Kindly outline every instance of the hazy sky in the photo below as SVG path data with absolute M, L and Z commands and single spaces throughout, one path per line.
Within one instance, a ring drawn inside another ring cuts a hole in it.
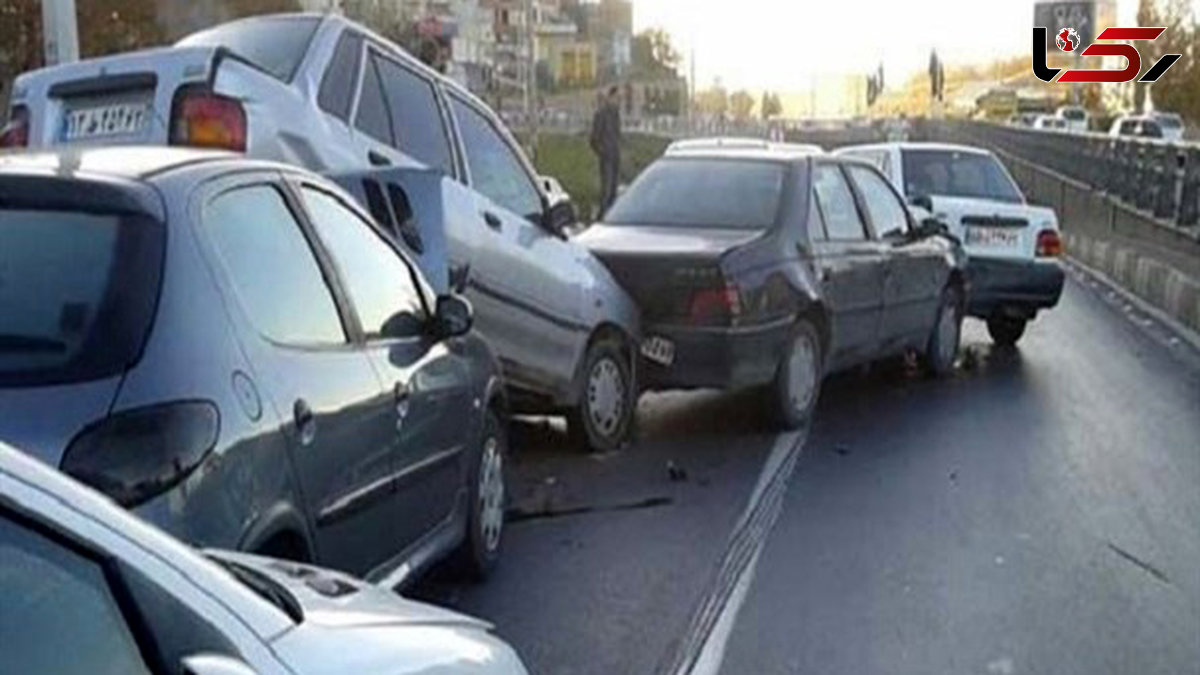
M 657 26 L 668 29 L 683 53 L 686 67 L 694 45 L 699 84 L 707 87 L 718 75 L 727 86 L 789 90 L 805 89 L 816 73 L 865 72 L 883 61 L 888 82 L 895 83 L 925 69 L 933 46 L 948 60 L 979 62 L 1028 53 L 1034 0 L 633 0 L 636 29 Z M 1118 0 L 1118 18 L 1131 26 L 1138 0 Z

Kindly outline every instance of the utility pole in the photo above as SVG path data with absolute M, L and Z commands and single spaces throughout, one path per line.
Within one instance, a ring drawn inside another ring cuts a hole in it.
M 536 161 L 538 148 L 539 118 L 537 98 L 537 79 L 536 64 L 537 60 L 536 45 L 536 26 L 535 13 L 537 0 L 526 0 L 526 24 L 527 33 L 526 37 L 527 47 L 525 94 L 525 105 L 526 115 L 529 125 L 529 145 L 532 158 Z
M 75 0 L 42 0 L 44 59 L 46 66 L 77 61 L 79 58 L 79 51 Z

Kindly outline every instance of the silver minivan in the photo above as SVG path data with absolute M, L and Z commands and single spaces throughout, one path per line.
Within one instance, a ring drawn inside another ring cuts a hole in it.
M 217 147 L 297 165 L 329 175 L 386 167 L 430 171 L 440 178 L 419 189 L 435 191 L 446 236 L 449 271 L 469 280 L 465 292 L 476 308 L 477 328 L 499 356 L 516 412 L 567 413 L 571 434 L 583 444 L 602 451 L 618 447 L 630 434 L 638 388 L 635 376 L 640 337 L 639 314 L 632 300 L 597 259 L 567 236 L 575 215 L 568 202 L 550 199 L 521 148 L 494 113 L 466 89 L 431 70 L 389 41 L 337 15 L 286 14 L 256 17 L 224 24 L 185 38 L 175 45 L 57 66 L 23 74 L 14 84 L 7 138 L 10 144 L 39 148 L 68 145 L 141 144 Z

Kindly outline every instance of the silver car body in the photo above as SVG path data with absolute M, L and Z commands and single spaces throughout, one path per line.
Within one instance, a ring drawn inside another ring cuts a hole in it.
M 299 621 L 255 593 L 218 564 L 125 511 L 102 496 L 0 442 L 0 519 L 17 518 L 70 541 L 73 547 L 95 557 L 119 562 L 122 569 L 109 583 L 126 583 L 129 570 L 174 600 L 183 612 L 207 623 L 227 641 L 233 654 L 205 655 L 211 664 L 214 656 L 235 660 L 259 675 L 344 673 L 358 675 L 448 674 L 519 675 L 526 672 L 514 650 L 489 633 L 488 623 L 415 602 L 339 573 L 252 556 L 212 551 L 210 556 L 248 568 L 280 586 L 296 601 L 303 616 Z M 127 610 L 138 614 L 152 634 L 163 625 L 150 622 L 143 607 L 130 606 Z M 228 672 L 211 668 L 198 670 L 205 673 Z M 172 614 L 172 622 L 186 618 Z M 4 588 L 5 594 L 21 590 Z M 336 597 L 327 589 L 338 588 Z
M 87 142 L 167 145 L 173 99 L 182 86 L 203 86 L 243 103 L 248 125 L 247 154 L 254 158 L 279 161 L 330 174 L 364 171 L 382 163 L 400 168 L 424 166 L 407 154 L 358 129 L 360 99 L 372 56 L 397 65 L 433 88 L 443 129 L 452 149 L 442 186 L 449 268 L 471 270 L 467 296 L 476 308 L 477 328 L 500 357 L 508 383 L 555 408 L 574 406 L 578 400 L 583 357 L 592 338 L 605 329 L 615 330 L 633 346 L 640 338 L 639 313 L 631 298 L 587 249 L 485 196 L 472 173 L 458 109 L 474 111 L 490 126 L 490 139 L 511 152 L 512 180 L 529 186 L 548 209 L 556 195 L 547 195 L 529 160 L 496 114 L 463 87 L 428 68 L 385 39 L 339 16 L 300 14 L 265 17 L 270 20 L 315 22 L 315 29 L 289 81 L 280 80 L 210 41 L 213 30 L 192 35 L 173 47 L 134 52 L 47 68 L 24 74 L 14 82 L 12 103 L 30 110 L 30 147 L 39 148 L 61 145 L 64 115 L 74 107 L 135 99 L 147 102 L 154 114 L 140 132 L 94 139 Z M 361 52 L 350 106 L 342 117 L 322 109 L 318 98 L 340 40 L 347 35 L 361 36 Z M 437 288 L 443 280 L 430 279 Z

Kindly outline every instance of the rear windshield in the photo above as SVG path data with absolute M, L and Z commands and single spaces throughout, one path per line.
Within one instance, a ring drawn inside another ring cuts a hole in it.
M 0 386 L 25 386 L 97 379 L 121 372 L 136 360 L 150 324 L 156 301 L 162 257 L 163 236 L 160 224 L 142 216 L 51 210 L 23 210 L 0 206 Z
M 906 195 L 910 197 L 921 196 L 939 196 L 989 199 L 1020 204 L 1023 200 L 1019 191 L 997 160 L 992 155 L 946 150 L 905 150 L 903 154 L 903 171 Z
M 606 224 L 729 228 L 754 230 L 767 229 L 776 221 L 783 189 L 786 166 L 777 162 L 705 158 L 675 158 L 659 161 L 646 170 L 614 205 L 604 220 Z
M 275 16 L 249 19 L 226 24 L 186 37 L 177 44 L 184 46 L 214 46 L 225 47 L 238 56 L 282 81 L 290 81 L 301 63 L 320 21 L 319 17 L 303 16 Z

